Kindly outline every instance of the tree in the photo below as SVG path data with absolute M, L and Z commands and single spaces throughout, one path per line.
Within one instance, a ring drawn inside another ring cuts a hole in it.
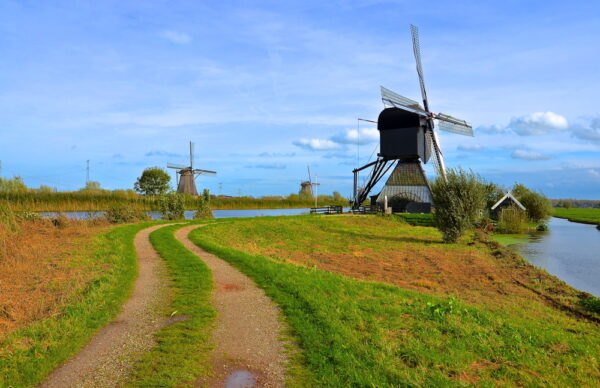
M 482 214 L 486 203 L 486 183 L 477 175 L 471 171 L 467 172 L 459 168 L 457 169 L 448 169 L 447 174 L 447 180 L 440 176 L 431 184 L 431 188 L 435 210 L 435 222 L 437 227 L 443 234 L 443 241 L 449 243 L 454 243 L 460 238 L 466 229 L 472 227 Z
M 516 184 L 512 191 L 515 196 L 526 209 L 527 215 L 531 221 L 538 222 L 549 218 L 553 212 L 550 200 L 540 192 L 536 192 L 531 190 L 522 184 Z
M 141 176 L 137 180 L 134 186 L 135 191 L 141 194 L 148 195 L 158 195 L 165 194 L 169 189 L 170 177 L 168 173 L 159 167 L 152 167 L 144 170 Z
M 99 192 L 105 190 L 101 188 L 101 186 L 100 182 L 94 181 L 88 181 L 83 189 L 81 189 L 81 191 L 94 192 Z
M 27 192 L 28 189 L 22 178 L 20 176 L 16 176 L 12 178 L 4 178 L 0 177 L 0 192 L 20 193 Z

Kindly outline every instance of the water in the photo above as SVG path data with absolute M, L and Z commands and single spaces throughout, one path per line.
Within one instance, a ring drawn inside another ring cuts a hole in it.
M 224 386 L 226 388 L 251 388 L 257 386 L 257 377 L 250 372 L 243 370 L 238 370 L 230 374 L 226 380 Z
M 510 246 L 535 265 L 544 269 L 576 288 L 600 297 L 600 232 L 595 225 L 581 224 L 558 218 L 552 218 L 548 224 L 550 229 L 548 232 L 532 234 L 526 243 L 515 244 Z
M 310 208 L 289 208 L 285 209 L 254 209 L 232 210 L 214 210 L 212 211 L 215 218 L 249 217 L 264 216 L 297 215 L 306 214 L 310 214 Z M 71 219 L 89 219 L 103 216 L 106 212 L 84 212 L 79 211 L 75 212 L 63 212 L 62 214 Z M 160 219 L 161 217 L 160 213 L 156 211 L 150 211 L 146 213 L 153 219 Z M 40 212 L 39 214 L 45 217 L 55 217 L 60 213 L 54 212 Z M 185 219 L 193 219 L 194 211 L 185 211 Z

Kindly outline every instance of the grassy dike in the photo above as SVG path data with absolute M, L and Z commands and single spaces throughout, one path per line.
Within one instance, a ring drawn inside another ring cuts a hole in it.
M 78 352 L 97 331 L 112 320 L 118 313 L 122 304 L 131 293 L 134 280 L 137 274 L 137 263 L 133 241 L 136 233 L 150 224 L 142 223 L 118 227 L 98 237 L 95 242 L 94 253 L 91 257 L 81 258 L 85 261 L 72 265 L 84 265 L 91 271 L 97 271 L 99 276 L 94 278 L 84 289 L 78 290 L 60 314 L 31 324 L 8 335 L 0 344 L 0 387 L 25 387 L 38 385 L 49 372 Z
M 600 209 L 596 208 L 573 208 L 569 209 L 561 208 L 554 208 L 554 215 L 555 217 L 568 219 L 569 221 L 590 224 L 595 224 L 600 226 Z
M 274 255 L 255 253 L 264 244 L 274 241 L 278 247 L 264 248 L 268 251 L 290 249 L 320 243 L 317 252 L 331 249 L 333 253 L 325 259 L 334 259 L 333 247 L 352 244 L 352 249 L 358 252 L 361 244 L 365 244 L 367 252 L 377 249 L 376 244 L 385 241 L 392 245 L 390 238 L 373 228 L 363 229 L 368 235 L 363 242 L 355 235 L 348 234 L 340 225 L 351 231 L 362 222 L 383 222 L 375 219 L 326 218 L 316 217 L 280 218 L 218 222 L 192 232 L 190 238 L 199 246 L 231 263 L 254 280 L 280 306 L 303 351 L 305 366 L 311 373 L 312 380 L 306 385 L 330 387 L 365 386 L 554 386 L 595 386 L 600 376 L 600 330 L 597 325 L 577 319 L 534 300 L 529 304 L 515 304 L 508 308 L 496 306 L 493 298 L 489 298 L 489 305 L 462 302 L 459 297 L 442 297 L 378 282 L 363 281 L 307 266 L 290 264 Z M 421 230 L 431 229 L 398 225 L 395 234 L 412 233 L 406 251 L 420 245 L 433 248 L 435 241 L 415 242 Z M 319 233 L 321 239 L 305 241 L 307 233 Z M 294 231 L 296 226 L 306 233 Z
M 210 371 L 208 360 L 212 346 L 210 342 L 210 334 L 216 314 L 210 302 L 211 291 L 213 287 L 211 272 L 204 262 L 185 248 L 173 235 L 174 231 L 185 225 L 174 225 L 159 229 L 150 235 L 151 243 L 165 261 L 168 267 L 171 288 L 173 295 L 169 309 L 174 320 L 158 332 L 155 337 L 158 345 L 142 356 L 141 360 L 135 367 L 133 375 L 128 382 L 128 386 L 159 387 L 170 387 L 191 384 L 199 377 L 206 376 Z

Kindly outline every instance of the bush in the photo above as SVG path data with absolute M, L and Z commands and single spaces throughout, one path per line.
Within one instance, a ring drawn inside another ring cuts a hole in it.
M 435 208 L 435 224 L 442 233 L 444 242 L 451 243 L 455 242 L 459 239 L 466 229 L 473 226 L 483 213 L 486 202 L 486 185 L 479 176 L 475 174 L 471 171 L 467 172 L 459 168 L 460 169 L 448 169 L 446 181 L 442 176 L 438 176 L 431 186 L 432 195 Z
M 194 218 L 199 219 L 210 219 L 214 218 L 213 214 L 210 208 L 210 199 L 211 201 L 210 193 L 208 189 L 204 189 L 202 196 L 199 196 L 197 200 L 197 209 L 194 215 Z
M 552 205 L 549 199 L 541 193 L 532 191 L 523 185 L 518 183 L 513 189 L 513 193 L 522 205 L 526 208 L 527 216 L 531 221 L 538 222 L 548 219 L 552 214 L 553 210 Z
M 162 219 L 169 220 L 175 220 L 184 219 L 184 200 L 182 196 L 176 193 L 168 193 L 160 196 L 157 201 L 159 210 L 162 216 Z
M 524 225 L 526 221 L 526 213 L 522 210 L 515 206 L 510 206 L 505 208 L 500 212 L 500 216 L 498 228 L 501 233 L 514 234 L 522 233 L 524 229 Z
M 133 222 L 149 219 L 145 212 L 139 210 L 135 210 L 128 207 L 124 205 L 114 205 L 109 207 L 105 214 L 105 219 L 109 222 L 113 224 L 117 224 Z
M 581 300 L 580 304 L 588 311 L 598 314 L 600 314 L 600 298 L 592 296 L 589 296 L 584 299 Z

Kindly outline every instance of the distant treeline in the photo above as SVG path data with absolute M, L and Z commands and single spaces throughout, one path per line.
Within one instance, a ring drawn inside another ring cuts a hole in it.
M 118 205 L 123 205 L 134 210 L 157 210 L 157 196 L 143 196 L 129 190 L 118 190 L 112 191 L 102 190 L 100 191 L 53 192 L 0 192 L 0 201 L 7 201 L 13 211 L 57 212 L 66 211 L 102 211 Z M 301 198 L 297 193 L 285 197 L 281 196 L 255 197 L 248 196 L 240 197 L 218 196 L 211 196 L 211 209 L 245 209 L 274 208 L 306 208 L 314 206 L 314 198 Z M 347 206 L 348 200 L 339 195 L 319 195 L 318 202 L 319 206 L 332 205 L 338 205 Z M 189 195 L 183 195 L 186 209 L 192 210 L 197 207 L 197 198 Z
M 553 199 L 551 200 L 553 207 L 566 208 L 600 208 L 600 200 L 589 200 L 567 199 Z

